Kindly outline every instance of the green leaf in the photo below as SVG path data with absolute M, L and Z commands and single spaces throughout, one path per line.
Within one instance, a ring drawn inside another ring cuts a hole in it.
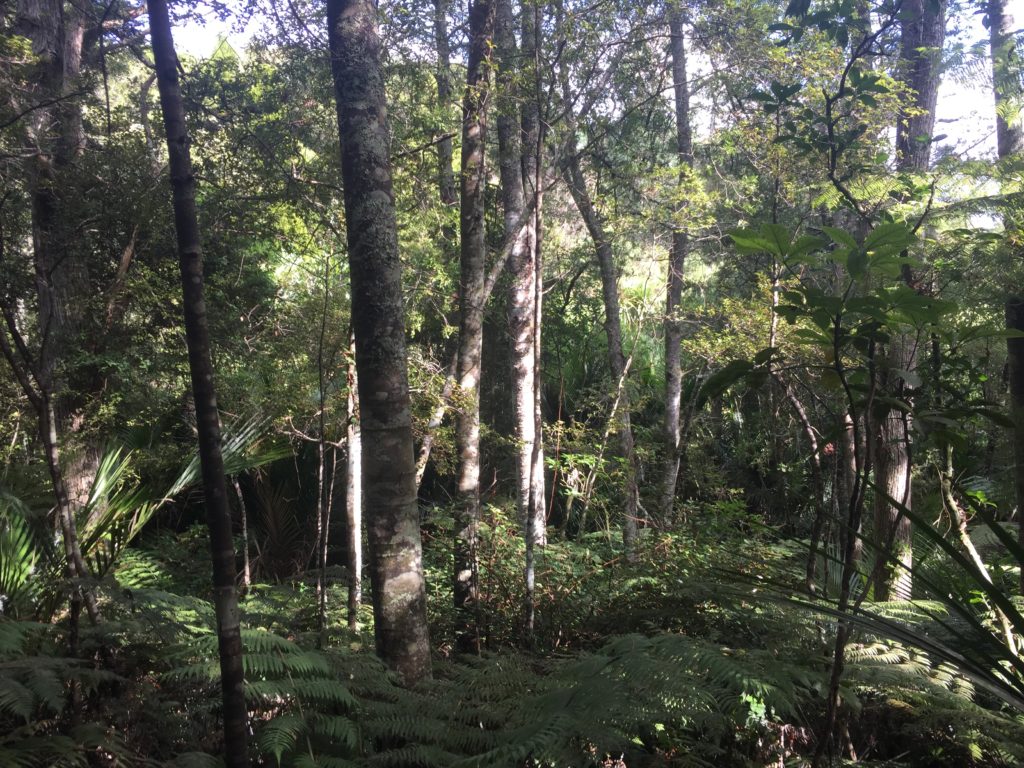
M 903 250 L 915 241 L 916 237 L 906 225 L 898 223 L 886 223 L 874 228 L 868 235 L 864 243 L 864 250 L 869 251 L 876 251 L 883 248 L 889 248 L 897 250 Z
M 856 279 L 863 277 L 867 270 L 868 262 L 868 255 L 865 249 L 858 248 L 854 248 L 849 251 L 846 263 L 847 270 L 851 276 Z
M 844 230 L 832 227 L 824 226 L 820 228 L 836 243 L 851 248 L 857 248 L 857 243 L 853 236 Z

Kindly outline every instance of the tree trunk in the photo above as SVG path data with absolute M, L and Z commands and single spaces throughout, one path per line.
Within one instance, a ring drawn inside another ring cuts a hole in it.
M 358 629 L 358 613 L 362 599 L 362 494 L 361 479 L 362 450 L 358 401 L 357 376 L 353 349 L 353 354 L 348 366 L 347 380 L 347 455 L 346 496 L 347 566 L 349 578 L 347 606 L 347 619 L 349 628 L 354 631 Z
M 594 244 L 596 257 L 601 277 L 609 367 L 612 381 L 618 392 L 619 414 L 616 429 L 621 457 L 624 463 L 624 502 L 623 541 L 628 557 L 634 554 L 637 534 L 638 493 L 635 448 L 630 418 L 630 401 L 627 383 L 626 359 L 623 351 L 617 276 L 612 247 L 606 233 L 602 218 L 592 203 L 581 168 L 578 154 L 573 153 L 568 160 L 566 178 L 572 196 Z
M 456 446 L 458 457 L 458 491 L 455 510 L 454 567 L 454 593 L 456 642 L 460 651 L 469 652 L 478 649 L 478 628 L 473 617 L 477 609 L 477 541 L 480 516 L 479 389 L 482 352 L 485 275 L 485 222 L 484 218 L 486 115 L 489 87 L 488 80 L 495 20 L 495 8 L 491 0 L 475 0 L 470 7 L 470 43 L 464 109 L 461 166 L 460 330 L 457 374 L 461 405 L 456 424 Z
M 447 16 L 450 0 L 433 0 L 434 8 L 434 28 L 437 59 L 435 77 L 437 87 L 438 107 L 441 114 L 445 115 L 452 101 L 450 47 L 447 24 Z M 453 145 L 451 136 L 446 133 L 442 125 L 443 136 L 437 143 L 438 181 L 439 194 L 442 205 L 452 208 L 458 201 L 458 195 L 455 184 L 453 168 Z M 452 228 L 446 227 L 444 231 L 447 242 L 453 240 L 455 234 Z
M 542 5 L 537 2 L 523 3 L 522 16 L 522 54 L 524 82 L 532 81 L 533 91 L 524 95 L 521 120 L 522 142 L 522 169 L 527 222 L 532 234 L 531 253 L 533 280 L 531 303 L 533 335 L 533 375 L 532 408 L 534 421 L 528 520 L 533 523 L 526 531 L 526 541 L 532 542 L 527 582 L 530 589 L 529 601 L 524 607 L 524 627 L 532 634 L 534 621 L 533 578 L 534 563 L 532 546 L 546 546 L 547 506 L 545 486 L 542 397 L 543 389 L 542 366 L 543 270 L 542 242 L 543 222 L 543 162 L 544 132 L 541 118 L 541 101 L 544 90 L 539 61 L 542 29 Z
M 877 424 L 874 458 L 875 463 L 874 532 L 876 551 L 874 571 L 875 600 L 910 600 L 912 586 L 912 526 L 910 520 L 889 498 L 908 508 L 912 508 L 912 469 L 910 436 L 911 415 L 899 409 L 891 407 Z M 908 400 L 909 396 L 905 382 L 894 371 L 913 371 L 916 367 L 916 339 L 906 334 L 898 334 L 890 342 L 886 370 L 883 375 L 882 390 L 893 397 Z
M 329 45 L 338 116 L 352 299 L 352 325 L 355 336 L 361 431 L 369 437 L 362 458 L 362 481 L 368 533 L 376 647 L 379 654 L 408 686 L 431 674 L 418 506 L 416 498 L 412 424 L 408 386 L 401 274 L 389 153 L 389 137 L 375 0 L 328 0 L 327 11 Z
M 911 509 L 912 505 L 912 477 L 910 416 L 897 409 L 890 409 L 877 423 L 875 455 L 876 460 L 875 537 L 877 550 L 874 570 L 876 599 L 911 599 L 912 522 L 886 499 L 882 491 Z M 896 135 L 897 167 L 901 172 L 924 173 L 929 168 L 937 96 L 940 79 L 941 50 L 944 42 L 946 0 L 907 0 L 901 12 L 901 42 L 900 59 L 901 79 L 913 94 L 910 104 L 902 110 L 898 120 Z M 891 373 L 895 368 L 913 373 L 916 368 L 916 339 L 900 333 L 891 339 L 888 359 L 887 393 L 894 397 L 907 397 L 905 381 Z M 910 288 L 921 290 L 909 268 L 904 268 L 903 279 Z
M 898 120 L 896 142 L 898 168 L 902 171 L 925 172 L 929 166 L 935 117 L 935 110 L 940 80 L 941 55 L 945 37 L 946 0 L 904 0 L 900 15 L 901 42 L 900 57 L 901 81 L 914 93 L 911 102 L 901 112 Z
M 225 763 L 232 768 L 248 767 L 248 728 L 242 657 L 243 653 L 236 581 L 236 568 L 231 518 L 221 446 L 220 426 L 205 302 L 200 228 L 196 207 L 195 184 L 171 27 L 165 0 L 149 0 L 149 11 L 152 42 L 169 157 L 176 234 L 183 293 L 183 307 L 186 341 L 197 425 L 201 469 L 211 548 L 223 701 Z
M 26 162 L 31 207 L 34 267 L 41 343 L 38 362 L 41 388 L 46 389 L 54 410 L 55 427 L 61 446 L 61 474 L 73 513 L 87 502 L 102 451 L 93 443 L 75 438 L 80 429 L 82 407 L 99 392 L 99 383 L 90 367 L 74 364 L 73 357 L 82 347 L 85 311 L 90 290 L 88 267 L 82 255 L 69 246 L 70 223 L 64 219 L 60 191 L 63 172 L 79 156 L 84 145 L 80 100 L 72 96 L 80 76 L 85 18 L 81 12 L 54 0 L 19 0 L 13 32 L 28 39 L 37 60 L 28 97 L 42 105 L 25 117 L 25 139 L 32 152 Z
M 1006 10 L 1005 0 L 989 0 L 988 15 L 995 101 L 998 157 L 1002 164 L 1019 162 L 1024 150 L 1024 130 L 1019 113 L 1020 101 L 1024 93 L 1020 78 L 1021 62 L 1016 43 L 1014 19 Z M 1020 544 L 1024 548 L 1024 338 L 1007 338 L 1010 410 L 1014 425 L 1012 432 L 1015 492 Z M 1006 251 L 1011 255 L 1010 274 L 1017 278 L 1007 281 L 1007 285 L 1020 286 L 1023 262 L 1021 256 L 1021 217 L 1014 204 L 1003 207 L 1003 219 Z M 1007 296 L 1005 308 L 1007 330 L 1024 332 L 1024 295 L 1018 289 Z M 1024 567 L 1020 575 L 1020 587 L 1024 592 Z
M 251 575 L 247 509 L 245 503 L 244 496 L 237 476 L 232 478 L 232 482 L 238 504 L 239 510 L 243 549 L 242 553 L 243 559 L 242 584 L 243 588 L 247 589 L 251 584 Z
M 674 220 L 667 276 L 666 313 L 664 322 L 666 395 L 663 428 L 665 461 L 660 508 L 662 520 L 668 524 L 674 517 L 674 503 L 680 464 L 680 411 L 682 387 L 681 356 L 682 327 L 678 315 L 682 293 L 685 262 L 688 247 L 687 232 Z M 682 3 L 670 5 L 668 11 L 671 36 L 671 53 L 676 129 L 676 148 L 679 167 L 679 183 L 684 183 L 692 168 L 693 158 L 689 111 L 689 93 L 684 32 L 685 12 Z

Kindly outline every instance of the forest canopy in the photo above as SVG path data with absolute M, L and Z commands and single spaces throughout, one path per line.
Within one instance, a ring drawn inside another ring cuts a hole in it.
M 1014 766 L 1024 764 L 1024 39 L 1016 0 L 402 0 L 9 0 L 0 14 L 0 766 L 438 766 L 637 768 L 645 766 Z

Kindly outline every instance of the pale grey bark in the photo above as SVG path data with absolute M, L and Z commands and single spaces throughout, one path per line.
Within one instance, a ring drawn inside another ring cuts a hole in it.
M 474 0 L 470 8 L 470 38 L 464 106 L 460 200 L 460 321 L 458 379 L 460 407 L 456 424 L 456 448 L 458 455 L 458 483 L 455 513 L 454 567 L 454 594 L 457 646 L 463 651 L 473 651 L 479 648 L 479 628 L 476 621 L 478 584 L 477 577 L 477 544 L 480 515 L 480 440 L 479 386 L 481 372 L 486 254 L 485 237 L 484 198 L 486 178 L 485 157 L 490 64 L 493 47 L 495 7 L 491 0 Z

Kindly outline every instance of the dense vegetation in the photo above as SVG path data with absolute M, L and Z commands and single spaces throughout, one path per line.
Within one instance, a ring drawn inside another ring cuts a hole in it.
M 806 765 L 1007 766 L 1024 764 L 1024 162 L 1022 38 L 1005 0 L 810 0 L 518 1 L 251 0 L 231 6 L 200 0 L 16 0 L 0 8 L 0 458 L 0 766 L 733 766 Z M 173 49 L 214 16 L 249 26 L 245 44 L 224 38 L 205 59 Z M 945 103 L 971 98 L 983 127 L 936 122 Z

